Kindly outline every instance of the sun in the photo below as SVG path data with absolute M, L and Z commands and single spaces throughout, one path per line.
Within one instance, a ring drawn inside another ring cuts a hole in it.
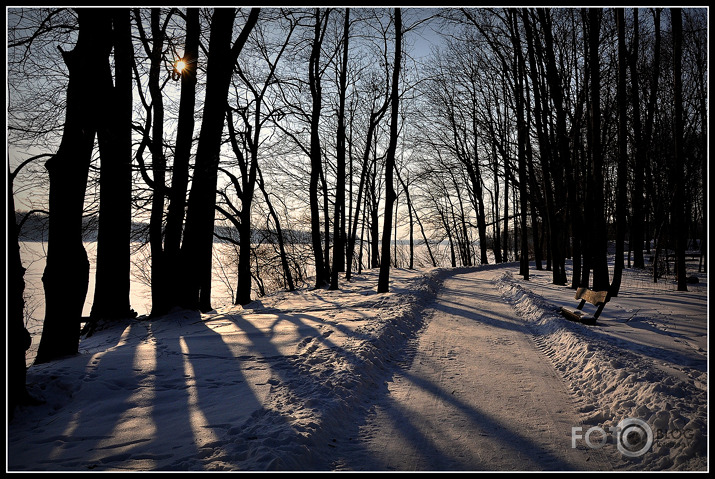
M 174 67 L 175 71 L 179 73 L 181 73 L 185 70 L 186 66 L 187 66 L 185 61 L 181 59 L 180 59 L 175 62 Z

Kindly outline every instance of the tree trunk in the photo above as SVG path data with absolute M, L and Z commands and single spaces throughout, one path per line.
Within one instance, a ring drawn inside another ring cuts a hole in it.
M 150 149 L 152 157 L 152 179 L 153 195 L 151 205 L 149 232 L 149 240 L 151 256 L 152 309 L 163 309 L 164 293 L 168 279 L 164 266 L 163 247 L 163 222 L 164 216 L 166 172 L 166 159 L 164 153 L 164 114 L 163 95 L 160 85 L 160 78 L 163 71 L 162 67 L 165 32 L 161 25 L 160 8 L 152 8 L 151 13 L 151 33 L 153 41 L 150 57 L 150 67 L 148 84 L 151 100 L 152 123 Z
M 337 138 L 337 158 L 336 195 L 334 217 L 334 226 L 333 263 L 330 289 L 335 290 L 339 288 L 339 272 L 345 271 L 345 179 L 346 141 L 345 112 L 345 104 L 347 85 L 347 74 L 349 43 L 349 18 L 350 10 L 348 7 L 345 11 L 343 42 L 343 50 L 342 67 L 340 73 L 339 98 Z
M 322 157 L 319 132 L 319 127 L 322 104 L 322 94 L 320 78 L 320 55 L 322 40 L 322 33 L 327 23 L 328 10 L 322 21 L 320 17 L 320 9 L 315 9 L 315 20 L 314 35 L 309 64 L 309 80 L 312 99 L 310 145 L 310 161 L 311 165 L 310 172 L 309 197 L 311 220 L 311 235 L 315 267 L 315 288 L 321 288 L 329 279 L 325 274 L 325 265 L 323 255 L 320 226 L 319 183 L 322 170 Z
M 538 209 L 543 209 L 540 205 L 537 209 L 537 204 L 541 205 L 541 199 L 537 197 L 538 193 L 538 187 L 535 175 L 531 140 L 527 134 L 527 160 L 529 180 L 529 187 L 531 192 L 530 201 L 530 207 L 534 255 L 535 269 L 539 271 L 543 270 L 542 261 L 542 248 L 540 238 L 539 216 Z M 530 99 L 527 98 L 527 105 L 530 104 Z M 527 125 L 531 124 L 529 119 Z M 530 112 L 527 107 L 527 114 Z M 526 116 L 530 119 L 530 114 Z
M 647 145 L 652 143 L 653 134 L 659 85 L 660 67 L 661 45 L 660 16 L 661 10 L 657 8 L 653 10 L 654 22 L 654 34 L 653 61 L 651 67 L 651 85 L 645 118 L 644 133 L 643 142 Z M 649 229 L 653 230 L 654 249 L 660 246 L 660 225 L 658 224 L 661 216 L 660 212 L 661 206 L 661 202 L 655 202 L 655 210 L 652 215 L 650 213 L 648 222 L 653 226 L 645 228 L 647 234 Z M 655 197 L 652 170 L 648 161 L 645 165 L 646 204 L 651 204 Z M 656 260 L 658 255 L 658 249 L 655 250 L 653 260 L 653 276 L 654 282 L 657 282 L 658 273 Z M 646 235 L 647 243 L 647 252 L 650 253 L 650 237 Z M 653 150 L 648 148 L 647 153 Z
M 508 252 L 509 248 L 509 191 L 508 164 L 508 158 L 504 156 L 502 157 L 504 164 L 503 166 L 504 170 L 504 185 L 503 224 L 504 224 L 502 236 L 503 254 L 502 252 L 503 262 L 509 262 L 509 256 Z
M 631 227 L 629 245 L 633 252 L 633 268 L 643 269 L 645 265 L 643 252 L 644 248 L 644 182 L 645 162 L 647 161 L 645 147 L 642 137 L 640 101 L 640 93 L 638 65 L 639 35 L 639 8 L 634 8 L 633 42 L 629 59 L 631 76 L 631 91 L 634 145 L 635 145 L 634 180 L 632 198 L 632 204 Z
M 373 178 L 370 184 L 370 238 L 371 242 L 370 247 L 371 255 L 370 268 L 380 268 L 379 217 L 379 201 L 377 195 L 375 173 L 373 173 Z M 376 166 L 376 161 L 372 164 Z
M 545 36 L 549 41 L 545 48 L 538 40 L 533 31 L 533 27 L 526 11 L 523 15 L 528 48 L 529 62 L 532 67 L 530 71 L 533 87 L 535 111 L 535 121 L 541 156 L 545 202 L 544 206 L 546 223 L 547 263 L 546 270 L 552 269 L 553 284 L 564 285 L 566 281 L 564 266 L 564 256 L 562 244 L 562 237 L 561 206 L 559 190 L 563 187 L 558 170 L 562 168 L 556 155 L 547 130 L 548 123 L 547 114 L 547 98 L 545 88 L 538 75 L 539 66 L 536 57 L 538 52 L 539 59 L 548 54 L 547 69 L 548 82 L 555 97 L 553 101 L 559 110 L 563 110 L 560 99 L 560 87 L 551 45 L 552 41 L 551 32 L 551 26 L 544 11 L 540 9 L 539 14 L 545 31 L 550 34 Z
M 25 284 L 24 277 L 25 269 L 22 265 L 18 237 L 18 230 L 16 220 L 12 180 L 9 180 L 8 191 L 7 230 L 7 329 L 7 380 L 8 418 L 12 421 L 15 407 L 25 402 L 28 396 L 26 385 L 26 352 L 31 344 L 31 336 L 24 324 L 24 296 Z
M 323 204 L 324 232 L 325 243 L 323 247 L 324 265 L 325 270 L 324 273 L 325 283 L 329 286 L 331 276 L 330 259 L 330 248 L 332 236 L 330 232 L 330 212 L 329 205 L 330 207 L 327 182 L 325 176 L 325 170 L 321 163 L 320 174 L 320 182 L 322 193 Z
M 517 129 L 518 167 L 520 210 L 520 273 L 525 280 L 529 280 L 529 259 L 527 225 L 528 202 L 527 197 L 526 150 L 528 132 L 525 116 L 525 102 L 524 93 L 525 67 L 518 28 L 517 10 L 511 10 L 509 18 L 511 25 L 511 40 L 515 51 L 514 68 L 514 82 Z
M 591 222 L 591 264 L 593 272 L 593 289 L 600 291 L 609 289 L 610 283 L 609 279 L 607 251 L 606 221 L 604 215 L 604 186 L 603 173 L 604 169 L 600 135 L 601 133 L 600 84 L 600 59 L 599 55 L 600 9 L 590 8 L 589 13 L 589 59 L 591 98 L 589 143 L 592 157 L 591 164 L 591 202 L 593 216 Z
M 236 299 L 235 303 L 239 305 L 246 305 L 251 302 L 251 286 L 252 282 L 251 267 L 251 257 L 253 246 L 252 239 L 251 211 L 253 196 L 253 187 L 243 188 L 241 200 L 241 208 L 239 234 L 238 282 L 236 292 Z
M 624 264 L 624 244 L 626 233 L 627 188 L 628 170 L 627 127 L 627 101 L 626 82 L 627 56 L 625 41 L 625 12 L 624 8 L 617 8 L 616 13 L 618 44 L 618 87 L 617 98 L 619 115 L 618 126 L 618 153 L 616 216 L 616 238 L 614 268 L 613 278 L 609 289 L 611 297 L 617 297 L 620 289 Z
M 523 81 L 525 86 L 526 136 L 526 176 L 528 176 L 528 187 L 525 187 L 529 193 L 529 202 L 532 232 L 532 239 L 534 255 L 535 270 L 542 270 L 542 255 L 541 244 L 539 238 L 539 218 L 536 205 L 540 203 L 538 188 L 535 176 L 532 146 L 529 130 L 532 122 L 530 104 L 531 106 L 531 98 L 526 71 L 526 60 L 522 54 Z
M 479 164 L 479 159 L 477 143 L 478 129 L 475 120 L 472 124 L 474 140 L 474 152 L 473 165 L 468 157 L 466 160 L 468 169 L 468 173 L 471 179 L 477 202 L 476 208 L 477 220 L 477 226 L 480 242 L 480 264 L 484 265 L 488 264 L 487 245 L 486 218 L 484 196 L 483 192 L 481 170 Z
M 566 124 L 566 115 L 564 103 L 562 81 L 556 66 L 555 51 L 552 32 L 551 21 L 543 8 L 538 10 L 544 27 L 545 46 L 544 51 L 546 59 L 546 76 L 556 113 L 556 139 L 554 160 L 550 166 L 555 188 L 552 237 L 551 241 L 552 245 L 553 277 L 554 284 L 564 285 L 566 282 L 565 263 L 566 248 L 565 241 L 565 202 L 563 172 L 565 165 L 570 165 L 570 148 Z
M 702 187 L 702 235 L 700 238 L 700 251 L 701 253 L 699 261 L 698 272 L 707 273 L 708 216 L 708 206 L 709 186 L 706 187 L 708 175 L 707 176 L 709 158 L 708 149 L 709 136 L 708 135 L 708 83 L 706 69 L 708 64 L 707 55 L 707 46 L 699 43 L 698 53 L 702 52 L 702 61 L 697 62 L 700 67 L 698 70 L 700 81 L 699 113 L 701 118 L 701 159 L 700 163 Z
M 188 8 L 186 12 L 186 40 L 183 59 L 186 65 L 181 74 L 181 89 L 175 151 L 168 210 L 166 220 L 163 262 L 166 272 L 164 284 L 152 286 L 163 289 L 159 296 L 161 302 L 152 304 L 152 315 L 166 313 L 174 305 L 176 298 L 174 292 L 182 288 L 177 282 L 181 278 L 179 258 L 185 213 L 189 176 L 189 169 L 194 130 L 194 114 L 196 98 L 197 68 L 199 53 L 199 37 L 200 33 L 199 16 L 199 8 Z
M 492 170 L 495 178 L 493 185 L 494 192 L 492 200 L 492 213 L 495 220 L 493 223 L 494 228 L 493 249 L 495 259 L 495 263 L 499 264 L 503 262 L 501 246 L 501 230 L 499 218 L 499 190 L 500 192 L 498 177 L 499 164 L 496 146 L 493 141 L 491 150 L 492 158 L 491 162 L 493 166 Z
M 133 48 L 131 34 L 130 13 L 129 9 L 112 9 L 115 67 L 116 86 L 112 85 L 112 75 L 108 56 L 101 70 L 100 86 L 106 93 L 109 113 L 98 116 L 99 122 L 97 136 L 100 154 L 100 197 L 95 291 L 93 304 L 90 316 L 94 321 L 101 318 L 112 319 L 137 316 L 130 306 L 130 261 L 132 154 L 132 81 Z
M 395 8 L 395 48 L 394 67 L 392 80 L 391 103 L 391 112 L 390 135 L 385 168 L 385 178 L 386 190 L 384 219 L 382 243 L 382 253 L 378 282 L 377 293 L 389 292 L 390 259 L 390 248 L 393 208 L 396 195 L 394 188 L 393 174 L 395 167 L 395 157 L 397 144 L 399 105 L 399 77 L 402 54 L 402 32 L 401 9 Z
M 107 114 L 106 108 L 102 108 L 106 101 L 97 76 L 107 61 L 111 48 L 111 38 L 107 32 L 111 31 L 109 11 L 104 9 L 78 9 L 79 31 L 77 43 L 74 49 L 68 52 L 60 50 L 69 71 L 69 81 L 67 89 L 66 116 L 62 140 L 56 155 L 46 162 L 50 180 L 49 201 L 49 223 L 47 261 L 42 279 L 45 292 L 45 317 L 36 362 L 41 363 L 78 352 L 81 317 L 89 281 L 89 262 L 83 245 L 82 230 L 83 208 L 89 168 L 98 120 L 97 115 Z
M 197 150 L 193 182 L 188 202 L 184 240 L 181 250 L 184 290 L 181 298 L 182 306 L 203 311 L 211 311 L 211 293 L 213 241 L 217 178 L 223 129 L 224 125 L 228 90 L 235 62 L 257 20 L 259 10 L 253 8 L 239 36 L 232 46 L 230 43 L 235 15 L 235 9 L 216 9 L 213 15 L 209 45 L 206 79 L 206 92 L 202 123 Z
M 673 35 L 673 59 L 674 93 L 674 162 L 672 187 L 674 191 L 672 214 L 673 221 L 672 230 L 675 241 L 675 260 L 677 287 L 677 291 L 687 291 L 687 283 L 685 261 L 686 238 L 685 215 L 684 207 L 685 201 L 683 172 L 685 168 L 684 147 L 684 129 L 682 83 L 682 9 L 672 7 L 671 12 Z

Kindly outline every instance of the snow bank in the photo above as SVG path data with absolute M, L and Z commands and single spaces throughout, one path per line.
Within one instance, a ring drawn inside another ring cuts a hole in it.
M 580 399 L 579 410 L 582 415 L 584 432 L 594 425 L 610 432 L 622 419 L 633 418 L 644 420 L 655 434 L 652 448 L 641 457 L 631 458 L 620 455 L 613 456 L 623 461 L 616 467 L 641 470 L 705 470 L 707 462 L 707 374 L 694 369 L 689 371 L 690 380 L 680 379 L 663 371 L 654 360 L 639 353 L 639 347 L 603 338 L 600 326 L 588 326 L 566 320 L 558 312 L 553 302 L 545 299 L 531 290 L 529 284 L 516 279 L 509 271 L 496 280 L 504 298 L 511 303 L 533 332 L 535 342 L 551 360 L 570 386 L 574 395 Z

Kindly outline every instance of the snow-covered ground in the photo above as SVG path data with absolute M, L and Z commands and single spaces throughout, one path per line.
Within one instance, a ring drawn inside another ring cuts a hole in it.
M 689 292 L 676 292 L 673 283 L 664 281 L 656 285 L 643 272 L 625 271 L 620 294 L 607 304 L 595 327 L 566 321 L 554 312 L 554 307 L 567 306 L 574 307 L 576 303 L 563 288 L 548 283 L 549 273 L 532 271 L 529 284 L 519 280 L 516 272 L 506 271 L 496 281 L 506 300 L 511 303 L 536 334 L 541 347 L 581 400 L 584 426 L 582 434 L 595 426 L 610 432 L 622 419 L 635 418 L 646 422 L 654 435 L 653 444 L 648 453 L 637 460 L 629 459 L 622 465 L 636 468 L 662 470 L 671 469 L 705 469 L 707 461 L 708 388 L 707 329 L 707 285 L 704 276 L 699 284 L 689 285 Z
M 346 425 L 368 415 L 385 383 L 405 363 L 409 344 L 423 331 L 427 310 L 445 277 L 471 269 L 397 270 L 391 272 L 391 293 L 376 294 L 377 272 L 369 272 L 342 286 L 341 291 L 313 290 L 277 293 L 244 307 L 223 308 L 207 314 L 179 311 L 153 322 L 140 318 L 106 326 L 80 342 L 81 355 L 28 368 L 29 391 L 45 403 L 21 408 L 7 430 L 7 470 L 103 471 L 178 470 L 328 470 L 337 451 L 330 442 L 361 438 L 342 438 Z M 617 469 L 707 470 L 707 276 L 685 293 L 674 291 L 672 284 L 653 283 L 627 270 L 621 294 L 607 305 L 596 327 L 567 322 L 556 310 L 561 305 L 575 306 L 571 289 L 550 285 L 550 272 L 531 270 L 531 281 L 522 281 L 515 264 L 489 266 L 491 285 L 527 326 L 535 342 L 576 397 L 584 433 L 591 427 L 609 428 L 625 418 L 641 418 L 656 434 L 651 449 L 639 458 L 625 458 L 612 466 Z M 494 381 L 509 381 L 509 371 Z

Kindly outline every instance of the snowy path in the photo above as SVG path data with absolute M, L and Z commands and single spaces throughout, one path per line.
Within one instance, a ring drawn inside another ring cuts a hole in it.
M 398 369 L 388 387 L 389 393 L 377 403 L 372 414 L 360 428 L 360 442 L 352 447 L 337 464 L 338 469 L 364 470 L 608 470 L 612 468 L 601 451 L 571 447 L 571 428 L 580 424 L 578 414 L 565 384 L 538 346 L 523 320 L 515 319 L 513 307 L 504 303 L 494 283 L 495 271 L 488 269 L 472 273 L 456 275 L 446 279 L 432 307 L 431 317 L 418 339 L 413 361 L 407 367 Z

